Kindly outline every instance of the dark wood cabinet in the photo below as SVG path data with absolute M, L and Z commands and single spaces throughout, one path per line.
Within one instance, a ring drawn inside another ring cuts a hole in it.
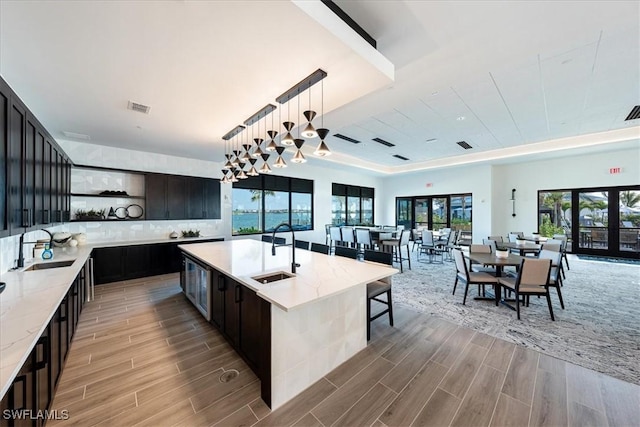
M 211 293 L 211 317 L 210 322 L 219 329 L 223 331 L 225 318 L 225 295 L 227 283 L 226 282 L 226 276 L 213 268 L 211 271 L 211 284 L 212 288 Z
M 11 109 L 10 104 L 10 89 L 2 79 L 0 79 L 0 238 L 10 234 L 9 216 L 8 207 L 8 194 L 9 190 L 8 179 L 9 137 L 9 133 L 10 113 Z
M 166 197 L 167 215 L 166 219 L 187 219 L 187 196 L 186 192 L 187 184 L 187 177 L 171 175 L 166 175 L 167 185 Z
M 95 284 L 103 284 L 123 280 L 124 276 L 124 264 L 123 259 L 124 252 L 124 247 L 106 247 L 104 248 L 97 248 L 93 250 L 94 266 L 94 276 Z
M 146 212 L 146 220 L 179 219 L 220 219 L 220 180 L 205 178 L 158 174 L 147 174 L 145 178 L 146 194 L 145 198 Z
M 23 147 L 25 143 L 26 131 L 26 107 L 12 96 L 10 104 L 9 138 L 8 179 L 9 183 L 8 188 L 9 192 L 10 220 L 10 228 L 12 234 L 18 234 L 23 233 L 28 225 L 29 214 L 23 202 L 23 184 L 22 177 Z
M 123 275 L 125 280 L 148 276 L 150 271 L 149 245 L 131 245 L 123 248 L 122 256 L 123 258 Z

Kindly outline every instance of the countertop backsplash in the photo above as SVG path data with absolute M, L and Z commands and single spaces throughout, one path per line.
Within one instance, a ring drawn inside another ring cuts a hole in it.
M 168 237 L 172 231 L 176 231 L 180 236 L 182 230 L 199 230 L 201 237 L 216 237 L 225 236 L 222 220 L 178 220 L 172 221 L 165 220 L 161 221 L 105 221 L 75 222 L 46 228 L 53 233 L 58 232 L 85 233 L 87 244 L 149 240 L 172 240 Z M 18 256 L 19 235 L 0 239 L 0 273 L 3 273 L 14 267 Z M 45 232 L 38 230 L 25 234 L 24 242 L 34 242 L 38 239 L 49 238 Z M 25 260 L 32 259 L 33 244 L 25 244 L 24 249 Z

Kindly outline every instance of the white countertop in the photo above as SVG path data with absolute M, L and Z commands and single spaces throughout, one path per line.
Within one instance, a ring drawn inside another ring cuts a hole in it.
M 38 260 L 38 263 L 53 262 L 76 259 L 74 263 L 68 267 L 31 271 L 9 271 L 0 275 L 0 281 L 6 283 L 6 288 L 0 295 L 0 399 L 4 396 L 37 341 L 52 317 L 94 248 L 163 243 L 186 243 L 218 238 L 217 235 L 196 238 L 160 239 L 149 239 L 143 240 L 98 242 L 88 245 L 64 248 L 54 248 L 54 259 L 47 261 Z M 25 269 L 35 262 L 31 260 L 25 262 Z
M 276 256 L 271 255 L 271 244 L 247 239 L 220 242 L 187 244 L 178 246 L 185 252 L 244 284 L 257 292 L 259 296 L 282 309 L 288 311 L 346 290 L 352 287 L 396 274 L 399 270 L 380 264 L 360 261 L 338 256 L 330 256 L 301 249 L 296 249 L 296 262 L 300 264 L 294 277 L 266 284 L 253 280 L 252 277 L 278 271 L 291 272 L 291 246 L 276 247 Z

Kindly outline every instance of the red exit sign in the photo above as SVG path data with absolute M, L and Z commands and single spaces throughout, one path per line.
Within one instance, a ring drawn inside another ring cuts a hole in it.
M 609 173 L 612 174 L 620 174 L 622 171 L 623 170 L 619 167 L 613 167 L 609 169 Z
M 433 183 L 426 183 L 425 186 L 426 188 L 430 188 L 433 187 Z

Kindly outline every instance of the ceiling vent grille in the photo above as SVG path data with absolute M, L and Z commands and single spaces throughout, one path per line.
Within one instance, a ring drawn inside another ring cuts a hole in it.
M 399 155 L 395 154 L 397 155 L 393 155 L 393 157 L 406 161 L 410 160 L 409 159 L 403 156 Z
M 62 132 L 65 137 L 70 138 L 82 140 L 90 140 L 91 138 L 89 135 L 72 132 L 66 131 L 64 131 Z
M 640 105 L 638 105 L 634 107 L 626 118 L 625 121 L 634 120 L 640 118 Z
M 334 137 L 339 138 L 352 143 L 357 144 L 361 143 L 361 141 L 357 140 L 341 134 L 337 133 L 333 135 Z
M 150 108 L 152 107 L 138 103 L 132 101 L 128 101 L 128 106 L 127 108 L 133 111 L 140 112 L 140 113 L 149 114 Z
M 458 145 L 466 150 L 473 148 L 465 141 L 460 141 L 456 143 Z
M 392 143 L 391 143 L 380 138 L 373 138 L 373 141 L 375 141 L 379 143 L 388 147 L 393 147 L 396 145 Z

